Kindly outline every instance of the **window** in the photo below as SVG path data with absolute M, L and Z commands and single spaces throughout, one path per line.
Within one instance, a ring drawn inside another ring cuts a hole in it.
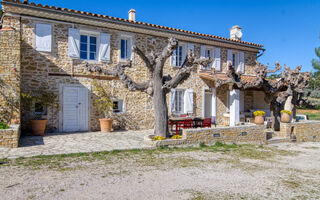
M 212 59 L 212 49 L 206 49 L 205 57 L 211 59 Z
M 123 100 L 116 100 L 114 101 L 113 102 L 113 112 L 116 113 L 122 113 L 123 111 Z
M 46 113 L 47 110 L 45 105 L 44 107 L 41 103 L 36 102 L 35 104 L 34 102 L 34 114 L 39 115 L 46 115 L 47 111 Z
M 130 60 L 131 58 L 131 38 L 129 37 L 122 37 L 121 42 L 121 60 Z
M 238 68 L 239 62 L 239 53 L 237 52 L 233 52 L 232 55 L 232 63 L 236 70 Z
M 80 35 L 80 58 L 86 60 L 96 60 L 97 58 L 96 51 L 97 53 L 97 38 L 96 36 L 86 35 Z
M 184 60 L 182 59 L 184 59 L 183 56 L 183 47 L 182 45 L 178 45 L 177 49 L 175 50 L 176 60 L 175 66 L 182 66 Z
M 184 113 L 184 92 L 186 91 L 179 89 L 181 90 L 176 90 L 171 94 L 172 96 L 170 97 L 174 99 L 170 100 L 172 101 L 172 105 L 171 109 L 172 113 L 179 114 Z

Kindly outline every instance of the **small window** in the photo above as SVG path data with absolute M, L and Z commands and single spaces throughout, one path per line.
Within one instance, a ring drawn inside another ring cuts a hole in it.
M 46 113 L 46 106 L 44 106 L 40 103 L 37 103 L 37 101 L 34 105 L 34 114 L 38 114 L 45 115 Z
M 127 37 L 123 37 L 121 40 L 121 60 L 130 60 L 131 58 L 131 38 Z
M 212 54 L 212 50 L 210 49 L 206 49 L 206 52 L 205 57 L 211 59 Z
M 183 55 L 183 46 L 179 45 L 175 51 L 176 59 L 176 66 L 182 66 L 184 60 Z
M 113 102 L 113 112 L 116 113 L 122 113 L 123 111 L 123 100 L 116 100 L 114 101 Z
M 239 53 L 237 52 L 233 52 L 232 55 L 232 65 L 233 65 L 235 69 L 237 69 L 239 64 Z
M 85 35 L 81 35 L 80 38 L 80 58 L 86 60 L 96 60 L 97 44 L 97 37 L 95 36 Z

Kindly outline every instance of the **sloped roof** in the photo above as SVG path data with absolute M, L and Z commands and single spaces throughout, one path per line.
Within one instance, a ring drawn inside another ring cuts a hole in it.
M 69 13 L 76 14 L 104 19 L 112 20 L 116 22 L 125 22 L 129 24 L 133 24 L 142 25 L 146 27 L 151 27 L 164 30 L 168 30 L 173 31 L 179 33 L 185 33 L 196 36 L 202 36 L 216 39 L 228 42 L 231 42 L 241 44 L 249 45 L 256 48 L 260 48 L 259 49 L 263 47 L 263 45 L 258 44 L 249 42 L 241 41 L 214 35 L 199 33 L 191 31 L 185 30 L 169 27 L 148 23 L 137 21 L 130 21 L 130 20 L 106 15 L 98 14 L 70 9 L 52 6 L 39 4 L 35 4 L 34 2 L 29 3 L 29 1 L 25 0 L 22 2 L 19 0 L 3 0 L 2 3 L 11 2 L 9 3 L 14 3 L 18 5 L 26 5 L 30 7 L 37 8 L 52 10 L 63 13 Z

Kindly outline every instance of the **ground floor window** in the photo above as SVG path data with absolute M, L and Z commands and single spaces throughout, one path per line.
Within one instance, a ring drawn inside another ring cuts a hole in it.
M 122 113 L 124 111 L 123 106 L 123 100 L 114 100 L 113 103 L 113 112 L 116 113 Z

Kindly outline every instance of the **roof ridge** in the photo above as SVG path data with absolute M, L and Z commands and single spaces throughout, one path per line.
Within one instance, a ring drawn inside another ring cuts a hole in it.
M 113 16 L 99 14 L 71 9 L 63 8 L 54 6 L 44 5 L 43 5 L 39 3 L 37 4 L 33 2 L 29 3 L 29 0 L 22 0 L 24 1 L 18 0 L 4 0 L 1 2 L 11 2 L 19 4 L 24 4 L 30 6 L 42 8 L 49 9 L 66 12 L 79 14 L 96 17 L 101 18 L 106 18 L 119 21 L 123 21 L 128 23 L 137 24 L 141 24 L 147 26 L 154 27 L 166 30 L 171 30 L 179 32 L 182 32 L 195 35 L 202 36 L 219 39 L 248 45 L 259 47 L 263 47 L 263 45 L 258 44 L 254 43 L 236 40 L 224 37 L 208 34 L 201 33 L 175 28 L 159 25 L 144 22 L 138 21 L 133 21 L 126 19 L 115 17 L 111 17 Z

